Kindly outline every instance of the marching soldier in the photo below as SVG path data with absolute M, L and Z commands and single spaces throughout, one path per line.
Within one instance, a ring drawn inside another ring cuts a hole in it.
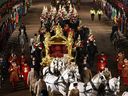
M 98 18 L 100 22 L 101 19 L 102 14 L 103 16 L 103 12 L 100 8 L 97 12 Z
M 17 83 L 19 80 L 19 76 L 18 76 L 20 72 L 19 68 L 16 63 L 15 61 L 12 61 L 10 66 L 9 69 L 10 77 L 10 81 L 12 85 L 13 88 L 15 88 Z
M 118 70 L 118 74 L 121 75 L 122 73 L 123 67 L 122 66 L 124 65 L 124 61 L 125 57 L 124 52 L 119 52 L 116 57 L 117 64 Z
M 128 86 L 128 59 L 126 57 L 124 60 L 124 64 L 121 66 L 123 67 L 122 72 L 122 77 L 123 85 Z
M 90 11 L 91 16 L 91 20 L 94 21 L 95 13 L 96 13 L 94 9 L 92 8 Z
M 30 70 L 30 67 L 25 61 L 23 65 L 22 63 L 21 69 L 22 68 L 21 72 L 24 82 L 25 87 L 28 88 L 27 81 L 28 74 Z

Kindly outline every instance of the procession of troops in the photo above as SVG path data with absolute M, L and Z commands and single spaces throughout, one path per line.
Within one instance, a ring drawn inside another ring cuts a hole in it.
M 117 96 L 120 91 L 120 82 L 122 81 L 124 85 L 128 86 L 128 60 L 125 56 L 123 52 L 118 52 L 117 57 L 116 55 L 114 60 L 116 61 L 118 73 L 117 76 L 112 76 L 111 71 L 108 66 L 109 66 L 108 57 L 106 53 L 102 52 L 98 52 L 95 37 L 91 32 L 91 29 L 86 26 L 81 24 L 81 20 L 77 11 L 74 5 L 69 1 L 66 2 L 66 0 L 63 3 L 58 0 L 57 5 L 44 6 L 41 14 L 40 21 L 41 26 L 38 33 L 34 33 L 33 38 L 30 38 L 30 42 L 29 46 L 30 52 L 30 56 L 27 56 L 25 43 L 29 41 L 29 39 L 27 35 L 26 28 L 24 23 L 20 26 L 19 31 L 18 40 L 21 46 L 21 55 L 17 54 L 13 51 L 8 59 L 8 65 L 6 65 L 3 56 L 0 57 L 0 69 L 1 77 L 0 83 L 1 83 L 0 87 L 2 87 L 2 83 L 5 78 L 8 70 L 9 74 L 9 79 L 13 89 L 15 89 L 18 84 L 19 79 L 20 80 L 24 81 L 24 86 L 30 90 L 31 96 Z M 46 54 L 44 53 L 45 47 L 44 41 L 46 37 L 45 33 L 49 33 L 51 37 L 56 34 L 55 30 L 57 27 L 61 27 L 63 34 L 67 39 L 72 34 L 73 43 L 71 49 L 72 47 L 72 53 L 73 59 L 69 58 L 68 54 L 64 54 L 63 58 L 61 53 L 55 54 L 50 64 L 46 65 L 42 65 L 42 58 L 44 58 Z M 128 96 L 126 91 L 122 96 Z M 99 21 L 101 18 L 99 16 Z M 92 20 L 94 19 L 92 16 Z

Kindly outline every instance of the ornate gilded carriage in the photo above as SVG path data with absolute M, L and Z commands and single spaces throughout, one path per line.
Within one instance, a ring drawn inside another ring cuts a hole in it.
M 68 37 L 68 38 L 63 35 L 63 33 L 62 29 L 60 25 L 59 25 L 55 27 L 55 33 L 56 33 L 55 35 L 51 37 L 49 32 L 48 31 L 45 35 L 45 39 L 43 43 L 44 43 L 45 49 L 45 56 L 46 57 L 42 58 L 42 65 L 46 66 L 46 65 L 50 64 L 50 63 L 52 59 L 57 57 L 60 58 L 64 56 L 64 54 L 68 54 L 69 59 L 73 59 L 72 54 L 72 46 L 73 42 L 72 33 L 71 31 Z

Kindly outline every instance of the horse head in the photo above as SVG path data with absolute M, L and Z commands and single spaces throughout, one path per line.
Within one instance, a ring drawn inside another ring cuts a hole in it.
M 91 79 L 91 81 L 87 83 L 86 88 L 86 90 L 87 92 L 92 90 L 97 91 L 98 91 L 98 90 L 100 86 L 100 85 L 105 83 L 106 79 L 103 73 L 104 72 L 101 72 L 97 74 Z
M 122 96 L 128 96 L 128 92 L 126 91 L 124 92 L 123 92 Z
M 100 72 L 98 78 L 97 76 L 98 80 L 98 84 L 99 82 L 100 84 L 105 82 L 106 80 L 106 78 L 103 72 Z
M 116 78 L 115 77 L 109 80 L 109 84 L 110 90 L 114 92 L 114 95 L 117 95 L 120 91 L 120 77 Z

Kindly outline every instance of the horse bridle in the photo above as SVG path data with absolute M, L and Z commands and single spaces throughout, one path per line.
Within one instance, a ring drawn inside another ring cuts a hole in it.
M 62 85 L 61 84 L 61 83 L 65 85 L 67 85 L 67 84 L 64 79 L 64 78 L 60 76 L 61 77 L 56 78 L 58 79 L 54 82 L 54 84 L 57 90 L 58 89 L 59 91 L 58 85 L 59 87 L 59 85 L 65 89 L 66 87 Z M 62 82 L 58 82 L 59 78 L 62 78 Z
M 64 78 L 60 76 L 61 77 L 58 77 L 58 78 L 55 82 L 54 84 L 57 85 L 61 84 L 59 83 L 63 83 L 63 84 L 67 85 L 67 84 L 64 79 Z M 58 82 L 59 78 L 63 78 L 62 79 L 62 82 Z M 61 85 L 61 86 L 65 88 L 65 87 Z M 66 74 L 65 72 L 64 76 Z M 68 70 L 68 72 L 69 72 L 69 71 Z M 68 79 L 69 79 L 69 78 L 68 77 Z M 56 86 L 56 88 L 57 88 L 57 87 Z

